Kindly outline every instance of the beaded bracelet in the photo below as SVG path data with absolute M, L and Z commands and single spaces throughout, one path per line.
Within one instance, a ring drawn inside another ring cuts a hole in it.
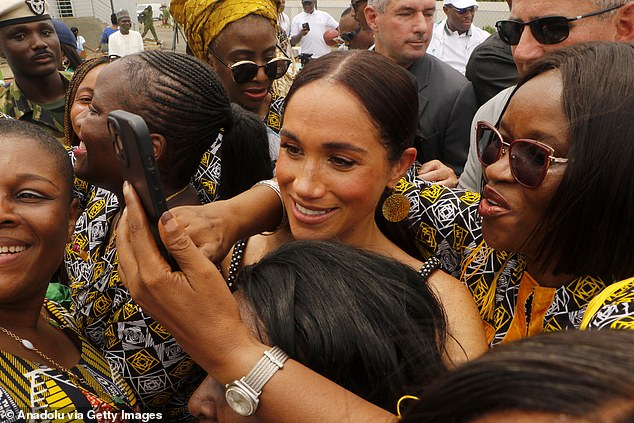
M 280 223 L 277 228 L 272 231 L 265 231 L 260 234 L 267 236 L 272 235 L 279 231 L 280 228 L 286 223 L 287 217 L 286 211 L 279 186 L 278 182 L 273 179 L 269 180 L 263 180 L 258 182 L 253 186 L 267 186 L 275 192 L 279 198 L 282 205 L 282 218 Z

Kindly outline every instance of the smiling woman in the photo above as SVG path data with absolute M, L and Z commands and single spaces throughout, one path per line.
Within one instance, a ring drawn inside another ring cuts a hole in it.
M 77 329 L 76 323 L 64 308 L 43 298 L 48 282 L 60 263 L 66 243 L 71 234 L 78 211 L 76 202 L 71 199 L 73 174 L 70 161 L 63 147 L 52 137 L 31 124 L 12 120 L 0 120 L 0 166 L 11 171 L 0 174 L 0 307 L 0 394 L 5 400 L 0 403 L 0 415 L 5 422 L 8 418 L 22 414 L 61 411 L 63 420 L 75 413 L 111 411 L 114 415 L 123 410 L 131 412 L 136 400 L 130 388 Z M 88 418 L 84 421 L 97 422 L 95 418 Z
M 277 9 L 273 0 L 259 0 L 246 2 L 242 0 L 172 0 L 170 9 L 176 21 L 182 25 L 193 53 L 198 58 L 205 61 L 215 69 L 231 100 L 259 116 L 269 128 L 270 149 L 273 160 L 277 159 L 279 148 L 279 132 L 281 125 L 282 106 L 285 94 L 272 92 L 273 81 L 284 76 L 291 62 L 277 46 L 276 28 L 277 20 Z

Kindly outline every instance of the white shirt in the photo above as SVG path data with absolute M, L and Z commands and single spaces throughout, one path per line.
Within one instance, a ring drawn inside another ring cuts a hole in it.
M 303 23 L 308 22 L 310 29 L 308 33 L 300 40 L 301 53 L 313 53 L 312 58 L 317 58 L 331 52 L 330 48 L 325 42 L 323 38 L 324 33 L 329 29 L 334 29 L 338 28 L 338 22 L 332 16 L 325 12 L 315 9 L 310 15 L 302 11 L 293 18 L 291 26 L 291 38 L 301 32 Z
M 432 39 L 428 48 L 427 52 L 448 64 L 464 75 L 467 63 L 471 54 L 476 47 L 491 35 L 487 32 L 472 24 L 468 32 L 461 34 L 456 31 L 452 31 L 446 26 L 446 19 L 439 22 L 434 25 Z
M 110 35 L 108 44 L 109 54 L 112 55 L 117 55 L 122 57 L 131 54 L 144 51 L 143 39 L 138 31 L 130 30 L 128 35 L 124 35 L 119 31 L 118 31 Z
M 286 13 L 282 12 L 278 17 L 278 24 L 286 33 L 290 39 L 291 23 L 290 19 Z
M 78 35 L 76 41 L 77 48 L 76 46 L 76 48 L 78 52 L 80 52 L 84 51 L 84 45 L 86 41 L 84 37 L 82 35 Z

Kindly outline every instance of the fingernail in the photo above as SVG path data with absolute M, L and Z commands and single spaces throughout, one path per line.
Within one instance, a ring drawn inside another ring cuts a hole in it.
M 129 186 L 130 186 L 127 180 L 123 182 L 123 193 L 125 194 L 129 194 Z
M 169 231 L 175 231 L 177 228 L 177 223 L 173 216 L 171 212 L 167 211 L 162 214 L 161 219 L 162 224 L 163 224 L 165 229 Z

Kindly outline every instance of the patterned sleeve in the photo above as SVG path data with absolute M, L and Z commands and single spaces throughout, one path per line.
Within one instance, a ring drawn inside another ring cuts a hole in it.
M 417 168 L 413 166 L 395 187 L 394 193 L 406 195 L 410 203 L 410 211 L 407 219 L 408 231 L 420 250 L 427 250 L 434 254 L 441 260 L 443 269 L 455 277 L 459 278 L 465 247 L 477 245 L 481 239 L 481 219 L 477 211 L 480 196 L 476 193 L 463 190 L 451 189 L 424 181 L 417 177 Z
M 595 297 L 589 305 L 581 325 L 582 329 L 634 329 L 634 277 L 620 282 L 616 283 L 609 286 L 601 293 Z

